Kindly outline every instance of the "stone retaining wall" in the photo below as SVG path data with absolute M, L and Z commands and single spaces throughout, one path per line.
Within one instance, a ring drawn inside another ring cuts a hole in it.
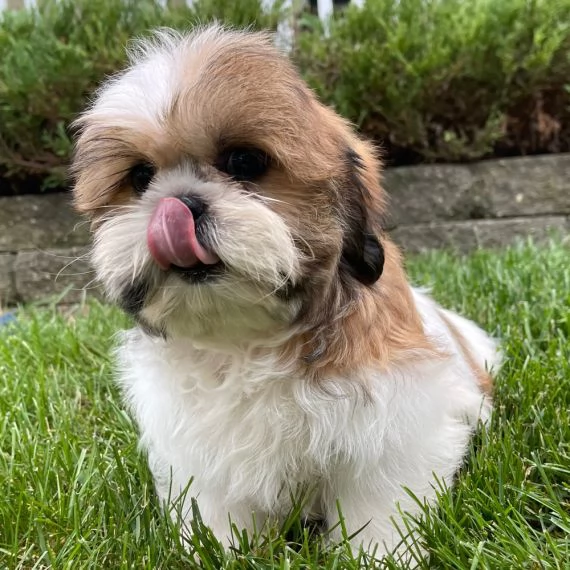
M 479 247 L 500 247 L 529 236 L 540 242 L 555 232 L 564 235 L 570 234 L 570 154 L 488 161 L 469 165 L 428 165 L 387 170 L 384 176 L 384 184 L 390 196 L 390 214 L 385 223 L 394 239 L 409 253 L 442 247 L 466 251 Z M 85 256 L 89 239 L 87 224 L 71 211 L 69 194 L 53 194 L 41 196 L 0 197 L 0 305 L 28 301 L 41 301 L 59 295 L 67 302 L 77 301 L 85 295 L 85 286 L 90 293 L 98 293 L 91 283 L 93 275 Z
M 86 257 L 89 237 L 87 224 L 73 212 L 69 193 L 43 195 L 31 195 L 0 198 L 0 306 L 29 301 L 41 301 L 62 294 L 66 302 L 75 302 L 82 298 L 93 274 Z
M 390 216 L 388 223 L 393 238 L 407 250 L 413 252 L 445 247 L 466 251 L 479 247 L 500 247 L 511 243 L 517 239 L 531 236 L 538 242 L 548 238 L 553 232 L 564 235 L 570 233 L 570 154 L 562 154 L 488 161 L 467 165 L 430 165 L 393 169 L 386 172 L 385 186 L 390 195 Z

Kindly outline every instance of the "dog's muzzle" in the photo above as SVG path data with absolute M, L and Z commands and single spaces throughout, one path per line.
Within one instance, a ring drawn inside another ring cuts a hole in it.
M 191 269 L 201 265 L 206 266 L 218 264 L 220 260 L 216 254 L 203 246 L 198 239 L 196 233 L 196 223 L 204 211 L 204 205 L 200 200 L 192 197 L 184 196 L 179 198 L 175 197 L 162 198 L 153 213 L 147 229 L 147 242 L 150 253 L 157 265 L 163 270 L 168 270 L 173 266 L 184 269 Z

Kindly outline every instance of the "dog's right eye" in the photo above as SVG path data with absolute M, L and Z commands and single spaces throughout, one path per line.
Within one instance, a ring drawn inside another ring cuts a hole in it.
M 141 163 L 132 168 L 129 174 L 130 181 L 134 189 L 137 194 L 143 194 L 150 184 L 155 174 L 155 169 L 150 163 Z
M 226 151 L 219 156 L 215 165 L 218 170 L 224 172 L 239 181 L 253 181 L 262 176 L 267 170 L 269 166 L 269 158 L 267 154 L 260 150 L 253 148 L 235 148 Z

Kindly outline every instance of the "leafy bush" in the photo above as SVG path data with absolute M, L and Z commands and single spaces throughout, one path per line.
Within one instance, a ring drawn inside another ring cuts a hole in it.
M 307 15 L 301 19 L 293 55 L 302 72 L 321 97 L 383 145 L 388 162 L 395 165 L 426 161 L 455 161 L 497 156 L 570 151 L 570 0 L 369 0 L 362 9 L 348 7 L 333 19 L 327 36 L 317 18 Z M 39 9 L 0 13 L 0 193 L 19 192 L 63 184 L 71 147 L 67 126 L 80 110 L 100 80 L 124 65 L 124 49 L 129 40 L 159 26 L 187 28 L 216 19 L 239 26 L 275 29 L 282 11 L 279 4 L 270 11 L 264 10 L 262 0 L 198 0 L 192 7 L 173 5 L 166 9 L 156 0 L 40 0 Z
M 22 191 L 24 183 L 34 188 L 39 184 L 46 186 L 61 185 L 64 180 L 71 147 L 67 126 L 84 106 L 90 94 L 102 78 L 122 67 L 125 61 L 125 46 L 132 37 L 146 34 L 155 27 L 168 26 L 181 29 L 216 19 L 238 26 L 252 25 L 258 28 L 276 28 L 279 6 L 268 12 L 263 11 L 260 0 L 200 0 L 191 7 L 176 5 L 166 9 L 154 0 L 47 0 L 39 3 L 37 10 L 9 11 L 0 15 L 0 177 L 10 180 L 10 187 Z M 0 187 L 0 192 L 8 193 L 10 188 Z
M 454 161 L 481 158 L 493 153 L 501 155 L 570 150 L 570 0 L 368 0 L 363 9 L 349 8 L 331 24 L 329 38 L 324 38 L 318 21 L 309 21 L 310 29 L 299 37 L 296 58 L 305 76 L 320 95 L 367 133 L 383 142 L 389 158 L 398 163 L 419 161 Z

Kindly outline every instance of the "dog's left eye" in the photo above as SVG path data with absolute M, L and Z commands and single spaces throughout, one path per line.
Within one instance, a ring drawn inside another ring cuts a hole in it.
M 227 151 L 220 156 L 216 162 L 216 167 L 221 171 L 226 173 L 239 181 L 252 181 L 258 178 L 266 172 L 269 166 L 269 158 L 266 153 L 258 149 L 252 148 L 238 148 Z
M 129 174 L 130 181 L 135 191 L 139 194 L 143 194 L 150 184 L 155 174 L 155 168 L 150 163 L 141 163 L 132 168 Z

